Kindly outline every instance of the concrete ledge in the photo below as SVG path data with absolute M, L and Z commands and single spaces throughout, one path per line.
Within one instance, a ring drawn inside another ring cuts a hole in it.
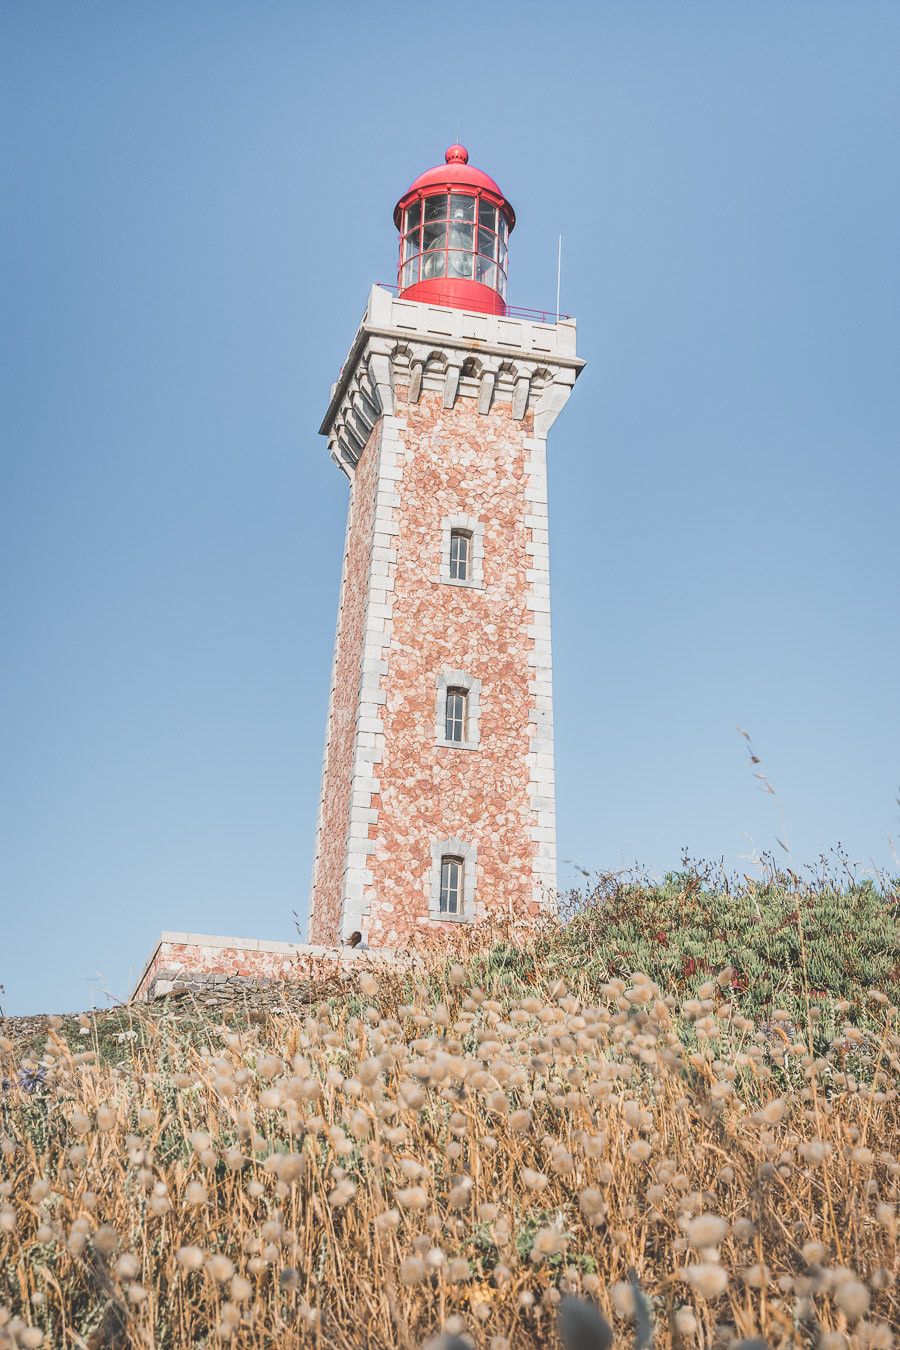
M 278 941 L 217 935 L 164 931 L 160 937 L 160 943 L 168 943 L 183 945 L 238 949 L 245 950 L 293 953 L 304 945 Z

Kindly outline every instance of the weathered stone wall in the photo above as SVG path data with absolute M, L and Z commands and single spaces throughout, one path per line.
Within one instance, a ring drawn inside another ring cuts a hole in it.
M 255 991 L 282 982 L 315 982 L 317 978 L 328 979 L 338 970 L 350 968 L 361 961 L 370 965 L 390 958 L 390 953 L 371 953 L 364 950 L 345 948 L 338 950 L 322 946 L 184 933 L 164 933 L 133 992 L 131 1000 L 141 1002 L 169 994 L 187 992 L 196 994 L 219 993 L 225 988 Z
M 369 437 L 352 482 L 334 654 L 314 865 L 309 934 L 312 943 L 336 943 L 340 938 L 342 891 L 346 866 L 352 804 L 350 786 L 353 775 L 354 753 L 366 614 L 373 544 L 375 500 L 381 433 L 377 426 Z

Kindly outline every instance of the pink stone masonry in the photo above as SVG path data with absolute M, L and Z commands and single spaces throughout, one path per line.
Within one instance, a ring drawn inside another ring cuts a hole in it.
M 528 448 L 533 431 L 533 413 L 515 419 L 510 402 L 498 402 L 485 416 L 469 398 L 446 408 L 439 392 L 423 391 L 417 403 L 407 402 L 408 387 L 397 386 L 393 547 L 385 581 L 390 590 L 389 625 L 383 653 L 386 667 L 378 683 L 380 755 L 375 790 L 361 793 L 351 769 L 352 710 L 360 697 L 363 640 L 361 634 L 369 577 L 369 555 L 376 545 L 371 506 L 382 442 L 376 427 L 360 456 L 354 478 L 329 722 L 310 926 L 311 941 L 335 943 L 346 937 L 342 898 L 349 861 L 347 825 L 351 800 L 368 818 L 368 866 L 359 927 L 371 947 L 400 947 L 414 932 L 446 922 L 429 914 L 434 881 L 434 845 L 457 838 L 473 849 L 474 901 L 466 917 L 474 920 L 494 915 L 532 917 L 541 906 L 535 864 L 541 830 L 531 797 L 529 755 L 536 714 L 530 658 L 535 649 L 534 614 L 528 607 L 530 551 Z M 444 671 L 462 671 L 480 683 L 479 744 L 473 749 L 438 744 L 437 680 Z M 460 515 L 478 520 L 484 585 L 456 586 L 440 580 L 447 519 Z
M 392 634 L 384 678 L 384 754 L 379 774 L 382 789 L 371 801 L 379 816 L 370 827 L 372 879 L 366 937 L 372 946 L 396 946 L 428 920 L 432 872 L 431 842 L 457 837 L 477 847 L 475 915 L 532 913 L 532 829 L 537 823 L 529 804 L 529 669 L 525 659 L 533 643 L 527 634 L 531 618 L 526 606 L 528 566 L 523 438 L 531 433 L 528 422 L 513 421 L 508 403 L 482 416 L 471 399 L 445 410 L 439 393 L 423 392 L 419 404 L 403 406 L 404 390 L 398 389 L 398 407 L 406 416 L 402 475 L 396 489 L 400 498 Z M 481 681 L 479 746 L 473 750 L 436 744 L 436 693 L 438 677 L 444 668 L 458 669 Z M 442 520 L 457 513 L 476 517 L 483 526 L 484 589 L 441 583 Z

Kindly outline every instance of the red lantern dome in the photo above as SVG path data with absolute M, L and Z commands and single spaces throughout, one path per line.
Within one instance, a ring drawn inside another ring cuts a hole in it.
M 515 225 L 515 212 L 494 180 L 469 164 L 466 147 L 456 144 L 445 152 L 445 163 L 421 174 L 397 203 L 393 218 L 401 235 L 398 274 L 399 294 L 404 298 L 475 311 L 502 314 L 506 312 L 508 237 Z

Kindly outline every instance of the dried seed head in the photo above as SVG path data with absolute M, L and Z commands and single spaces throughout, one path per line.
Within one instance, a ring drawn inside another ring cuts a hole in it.
M 718 1263 L 710 1262 L 688 1265 L 685 1276 L 700 1296 L 706 1299 L 713 1299 L 718 1297 L 726 1290 L 728 1283 L 728 1277 L 726 1272 Z
M 428 1204 L 428 1194 L 423 1186 L 413 1186 L 406 1188 L 401 1188 L 395 1192 L 395 1198 L 401 1209 L 415 1212 L 425 1209 Z
M 178 1249 L 176 1253 L 176 1259 L 183 1268 L 190 1271 L 195 1271 L 202 1268 L 204 1261 L 204 1254 L 201 1248 L 195 1245 L 187 1245 Z
M 868 1310 L 870 1299 L 869 1291 L 865 1284 L 855 1279 L 849 1279 L 842 1282 L 834 1293 L 834 1300 L 838 1307 L 852 1320 L 858 1319 Z
M 610 1300 L 614 1310 L 620 1317 L 631 1319 L 635 1314 L 635 1298 L 633 1288 L 628 1282 L 619 1281 L 610 1286 L 609 1291 Z
M 184 1199 L 185 1204 L 194 1207 L 202 1206 L 208 1204 L 208 1194 L 206 1186 L 200 1181 L 195 1180 L 189 1183 L 185 1190 Z
M 222 1283 L 231 1279 L 235 1272 L 233 1262 L 223 1254 L 213 1254 L 208 1257 L 206 1265 L 210 1274 L 217 1282 Z
M 115 1229 L 108 1225 L 103 1225 L 93 1234 L 92 1243 L 95 1250 L 101 1255 L 105 1257 L 111 1256 L 119 1245 L 119 1236 Z
M 409 1286 L 419 1285 L 426 1277 L 426 1262 L 418 1255 L 404 1257 L 400 1267 L 400 1278 L 402 1283 Z
M 604 1215 L 607 1210 L 603 1193 L 598 1187 L 586 1187 L 579 1194 L 579 1203 L 585 1215 L 592 1218 L 596 1216 Z
M 536 1171 L 526 1167 L 521 1168 L 521 1175 L 524 1185 L 530 1190 L 538 1192 L 543 1190 L 548 1185 L 548 1178 L 544 1173 Z
M 115 1269 L 116 1276 L 121 1280 L 132 1280 L 136 1278 L 140 1271 L 140 1263 L 137 1257 L 131 1253 L 123 1253 L 116 1262 Z
M 698 1328 L 698 1323 L 694 1312 L 689 1306 L 683 1306 L 676 1311 L 675 1319 L 676 1328 L 680 1334 L 686 1337 L 696 1335 Z
M 463 1258 L 454 1258 L 447 1263 L 446 1268 L 446 1277 L 449 1282 L 454 1283 L 461 1283 L 467 1281 L 470 1277 L 471 1272 L 468 1261 Z
M 345 1178 L 331 1191 L 328 1197 L 328 1203 L 334 1209 L 340 1209 L 345 1207 L 352 1201 L 356 1194 L 356 1185 L 351 1181 Z
M 784 1118 L 787 1108 L 786 1101 L 782 1098 L 776 1098 L 760 1109 L 758 1116 L 760 1120 L 767 1124 L 777 1124 Z
M 717 1247 L 723 1240 L 727 1231 L 727 1225 L 723 1219 L 713 1214 L 702 1214 L 685 1222 L 684 1229 L 689 1242 L 696 1248 Z
M 109 1132 L 115 1127 L 116 1121 L 116 1113 L 112 1108 L 105 1104 L 98 1107 L 96 1113 L 95 1117 L 97 1128 L 100 1132 Z

